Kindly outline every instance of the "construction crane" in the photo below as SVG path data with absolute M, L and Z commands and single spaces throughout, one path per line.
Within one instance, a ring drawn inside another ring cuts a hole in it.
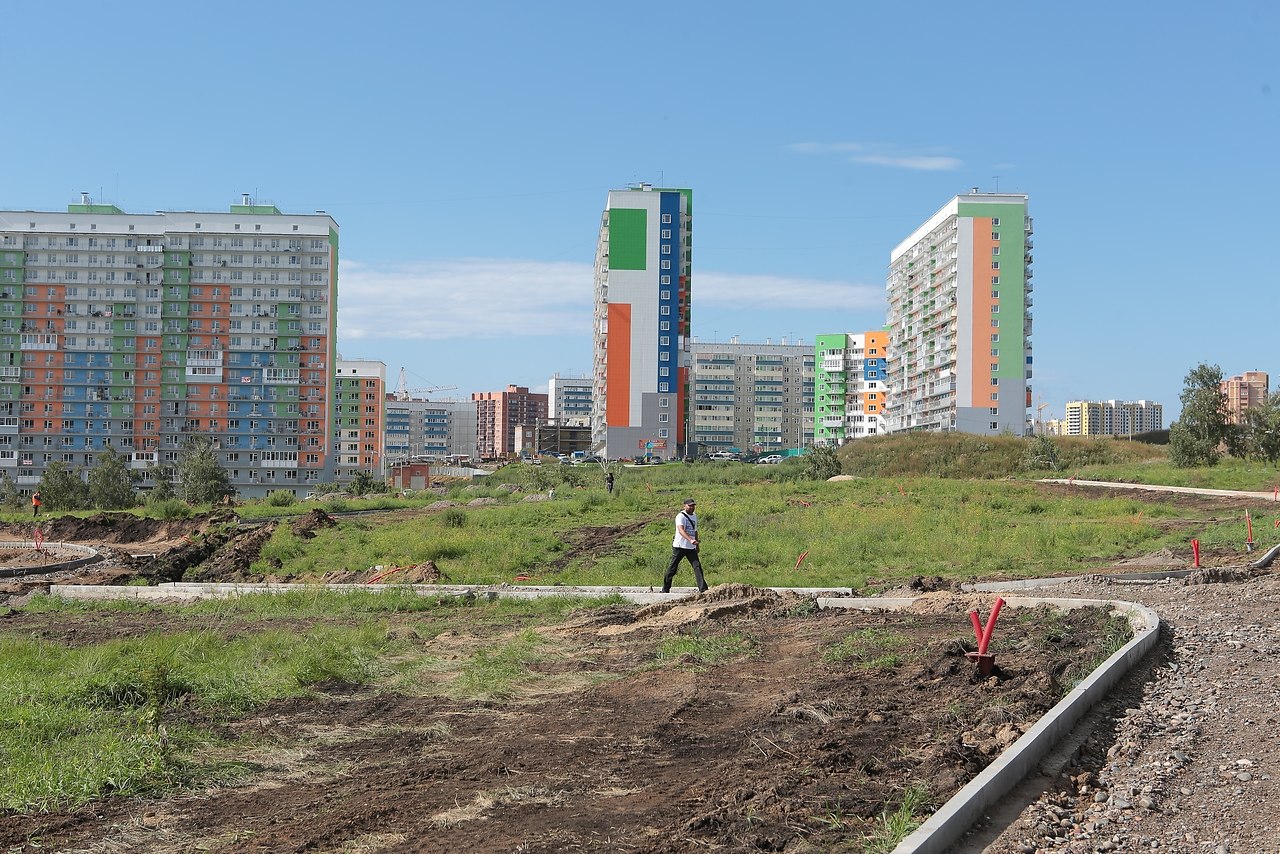
M 1050 404 L 1046 403 L 1041 403 L 1036 408 L 1036 417 L 1035 421 L 1037 434 L 1043 434 L 1044 430 L 1044 426 L 1042 416 L 1042 411 Z
M 404 401 L 410 400 L 412 394 L 428 394 L 442 391 L 455 390 L 458 386 L 434 386 L 414 388 L 407 387 L 407 373 L 405 367 L 401 367 L 395 394 L 397 400 Z

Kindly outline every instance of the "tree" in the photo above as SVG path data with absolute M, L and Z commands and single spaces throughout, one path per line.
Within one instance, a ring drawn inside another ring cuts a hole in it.
M 135 489 L 136 476 L 130 469 L 124 456 L 110 446 L 104 451 L 98 454 L 94 466 L 88 473 L 88 494 L 90 502 L 96 508 L 108 510 L 121 510 L 137 506 L 137 497 Z
M 23 504 L 22 497 L 19 493 L 16 486 L 7 471 L 0 471 L 0 506 L 15 508 L 20 508 Z
M 147 475 L 155 484 L 147 494 L 146 498 L 148 502 L 154 502 L 165 501 L 178 498 L 173 482 L 175 474 L 171 467 L 152 464 L 147 468 Z
M 361 496 L 376 493 L 384 493 L 388 491 L 386 483 L 374 477 L 371 472 L 364 470 L 358 470 L 347 485 L 347 489 L 352 495 Z
M 44 506 L 49 509 L 66 510 L 88 509 L 89 505 L 89 490 L 79 471 L 71 471 L 60 460 L 49 463 L 42 474 L 38 487 Z
M 222 467 L 212 445 L 212 441 L 206 437 L 193 437 L 187 443 L 180 455 L 175 469 L 178 481 L 177 491 L 180 498 L 190 504 L 217 503 L 226 497 L 234 494 L 227 471 Z
M 1182 407 L 1181 417 L 1170 427 L 1170 460 L 1178 467 L 1213 466 L 1220 460 L 1222 444 L 1229 438 L 1231 431 L 1227 418 L 1226 396 L 1221 388 L 1223 375 L 1219 365 L 1210 366 L 1202 363 L 1188 373 L 1184 379 L 1184 389 L 1180 396 Z
M 1280 458 L 1280 391 L 1269 396 L 1260 404 L 1244 410 L 1244 419 L 1243 432 L 1249 455 L 1256 459 L 1263 460 L 1275 465 Z
M 821 480 L 826 480 L 841 473 L 841 464 L 835 448 L 829 445 L 816 445 L 809 448 L 802 458 L 804 476 L 810 479 Z

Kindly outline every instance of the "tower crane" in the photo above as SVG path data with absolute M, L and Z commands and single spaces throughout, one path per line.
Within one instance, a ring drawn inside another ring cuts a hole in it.
M 397 400 L 404 401 L 411 399 L 411 395 L 415 393 L 426 394 L 442 391 L 455 390 L 458 386 L 434 386 L 414 388 L 407 387 L 407 375 L 405 367 L 401 367 L 395 394 Z

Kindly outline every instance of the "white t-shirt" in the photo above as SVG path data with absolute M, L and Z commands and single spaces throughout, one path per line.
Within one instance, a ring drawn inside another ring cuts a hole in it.
M 697 545 L 683 535 L 682 526 L 686 529 L 696 538 L 697 534 L 697 520 L 696 513 L 688 513 L 683 510 L 677 514 L 675 522 L 676 526 L 673 542 L 673 548 L 696 549 Z

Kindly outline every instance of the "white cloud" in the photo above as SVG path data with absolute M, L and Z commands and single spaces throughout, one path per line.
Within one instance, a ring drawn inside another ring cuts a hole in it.
M 562 337 L 583 335 L 591 329 L 593 274 L 591 265 L 578 263 L 467 258 L 380 267 L 343 259 L 340 271 L 339 337 L 344 341 L 484 339 L 511 337 Z M 884 310 L 884 286 L 774 275 L 701 272 L 694 267 L 693 311 L 703 308 L 777 312 L 784 311 L 860 312 Z
M 947 171 L 959 169 L 963 164 L 958 158 L 939 156 L 902 156 L 869 154 L 851 158 L 852 162 L 862 163 L 925 171 Z
M 746 309 L 806 311 L 825 310 L 834 312 L 884 309 L 885 304 L 884 286 L 852 284 L 848 282 L 753 274 L 743 275 L 713 272 L 699 273 L 695 267 L 693 299 L 695 313 L 700 306 Z
M 964 165 L 960 159 L 949 156 L 901 152 L 891 145 L 848 142 L 822 143 L 811 142 L 787 144 L 788 151 L 804 154 L 852 154 L 848 162 L 924 171 L 948 171 L 960 169 Z
M 339 335 L 342 340 L 389 338 L 419 340 L 498 338 L 514 335 L 568 335 L 590 327 L 592 307 L 592 268 L 588 264 L 468 258 L 380 267 L 343 259 L 340 269 Z

